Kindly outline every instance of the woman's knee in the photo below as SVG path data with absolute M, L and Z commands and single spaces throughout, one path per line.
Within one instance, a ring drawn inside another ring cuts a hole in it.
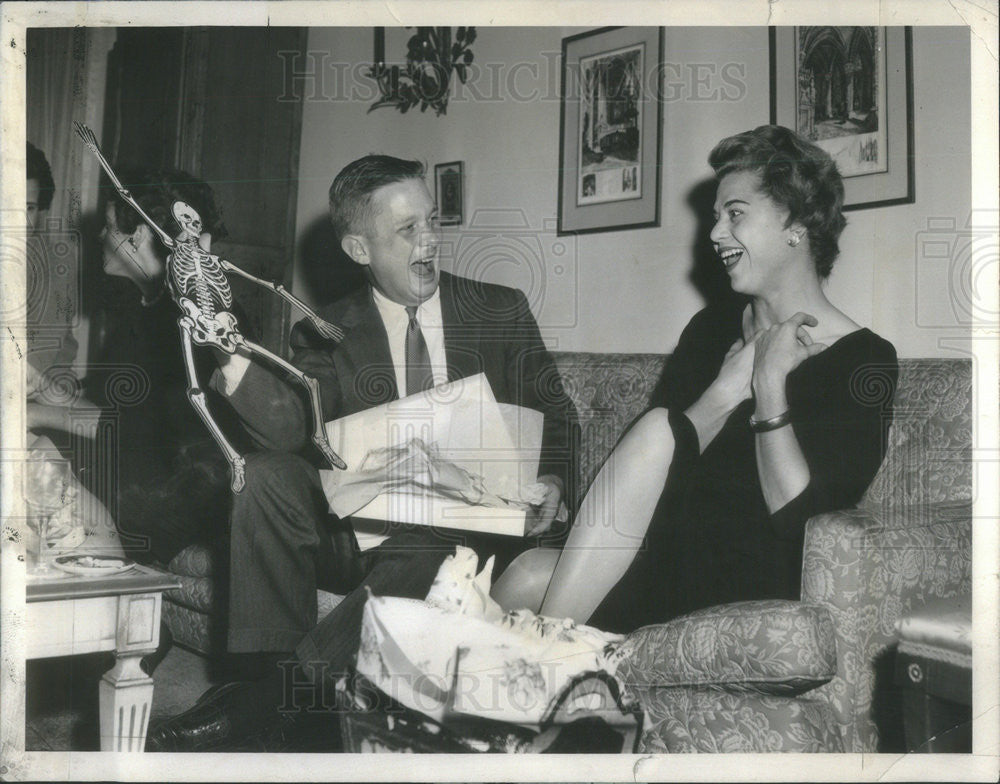
M 543 592 L 548 585 L 560 555 L 560 550 L 546 548 L 537 548 L 525 552 L 516 557 L 503 573 L 500 579 L 511 588 L 533 594 L 539 591 Z
M 626 440 L 630 448 L 641 450 L 644 459 L 659 462 L 663 460 L 669 461 L 672 457 L 674 449 L 674 438 L 667 409 L 663 408 L 653 408 L 648 411 L 637 420 L 627 435 Z

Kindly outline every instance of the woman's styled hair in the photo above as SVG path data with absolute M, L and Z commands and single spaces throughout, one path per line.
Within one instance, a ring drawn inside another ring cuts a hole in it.
M 386 185 L 411 179 L 423 179 L 427 167 L 419 161 L 399 159 L 391 156 L 370 154 L 347 165 L 338 173 L 329 190 L 330 211 L 332 222 L 339 241 L 349 234 L 371 234 L 375 211 L 371 195 L 378 189 Z
M 847 222 L 842 212 L 844 198 L 843 182 L 835 163 L 825 151 L 788 129 L 780 126 L 765 125 L 724 139 L 715 146 L 708 159 L 719 180 L 733 172 L 747 171 L 759 174 L 762 191 L 774 202 L 788 211 L 788 225 L 796 221 L 806 228 L 817 273 L 822 278 L 828 277 L 839 251 L 838 240 Z
M 182 230 L 173 217 L 172 206 L 177 201 L 184 201 L 198 211 L 202 221 L 203 230 L 212 234 L 214 240 L 225 237 L 227 233 L 211 187 L 204 182 L 182 171 L 176 170 L 133 171 L 124 170 L 119 176 L 125 187 L 140 206 L 159 227 L 172 237 L 177 237 Z M 132 234 L 143 220 L 135 210 L 116 193 L 114 198 L 116 227 L 123 233 Z M 162 248 L 163 256 L 167 253 L 167 248 Z
M 38 207 L 40 211 L 48 210 L 51 206 L 54 194 L 55 186 L 50 166 L 43 152 L 28 141 L 26 148 L 26 180 L 36 180 L 39 186 Z

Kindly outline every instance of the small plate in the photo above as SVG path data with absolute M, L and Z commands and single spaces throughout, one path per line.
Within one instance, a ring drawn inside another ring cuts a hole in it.
M 86 576 L 114 575 L 130 570 L 136 566 L 135 562 L 123 557 L 105 555 L 83 554 L 58 556 L 51 561 L 55 567 L 68 573 Z

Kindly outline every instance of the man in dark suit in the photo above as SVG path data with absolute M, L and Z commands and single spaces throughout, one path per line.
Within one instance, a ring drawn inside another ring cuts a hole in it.
M 229 650 L 243 655 L 249 672 L 274 673 L 274 663 L 291 655 L 331 672 L 343 671 L 357 650 L 366 585 L 376 594 L 424 598 L 441 562 L 460 543 L 472 546 L 482 555 L 498 552 L 498 568 L 550 530 L 560 502 L 568 501 L 576 416 L 522 292 L 506 287 L 476 282 L 442 272 L 439 266 L 440 235 L 435 204 L 424 182 L 422 163 L 373 154 L 349 164 L 336 178 L 330 190 L 331 217 L 345 253 L 367 269 L 370 284 L 318 312 L 347 333 L 339 343 L 325 338 L 306 320 L 296 325 L 291 335 L 292 363 L 319 382 L 326 422 L 456 379 L 484 373 L 498 401 L 537 409 L 545 415 L 538 481 L 546 487 L 545 500 L 529 519 L 524 541 L 454 535 L 423 527 L 398 528 L 371 549 L 361 549 L 349 522 L 331 519 L 313 462 L 299 455 L 311 430 L 310 411 L 293 387 L 263 367 L 237 355 L 222 364 L 212 384 L 228 398 L 265 452 L 248 456 L 246 489 L 235 497 L 232 515 Z M 156 749 L 184 748 L 187 736 L 205 737 L 197 718 L 216 709 L 196 709 L 194 717 L 179 717 L 151 734 Z M 316 627 L 316 586 L 350 594 Z

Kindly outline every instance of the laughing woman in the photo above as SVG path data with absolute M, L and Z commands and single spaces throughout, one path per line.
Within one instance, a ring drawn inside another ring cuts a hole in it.
M 697 314 L 683 331 L 652 407 L 628 431 L 593 482 L 562 553 L 537 549 L 521 555 L 497 581 L 493 594 L 505 608 L 528 607 L 547 616 L 570 618 L 622 633 L 706 606 L 740 600 L 798 597 L 805 523 L 814 514 L 855 504 L 876 474 L 884 453 L 898 368 L 893 346 L 840 311 L 825 296 L 823 284 L 838 253 L 838 239 L 844 227 L 842 179 L 827 153 L 783 127 L 764 126 L 720 141 L 708 158 L 718 181 L 712 242 L 736 292 L 744 297 L 738 306 L 710 307 Z M 876 402 L 868 393 L 873 384 L 881 391 Z

